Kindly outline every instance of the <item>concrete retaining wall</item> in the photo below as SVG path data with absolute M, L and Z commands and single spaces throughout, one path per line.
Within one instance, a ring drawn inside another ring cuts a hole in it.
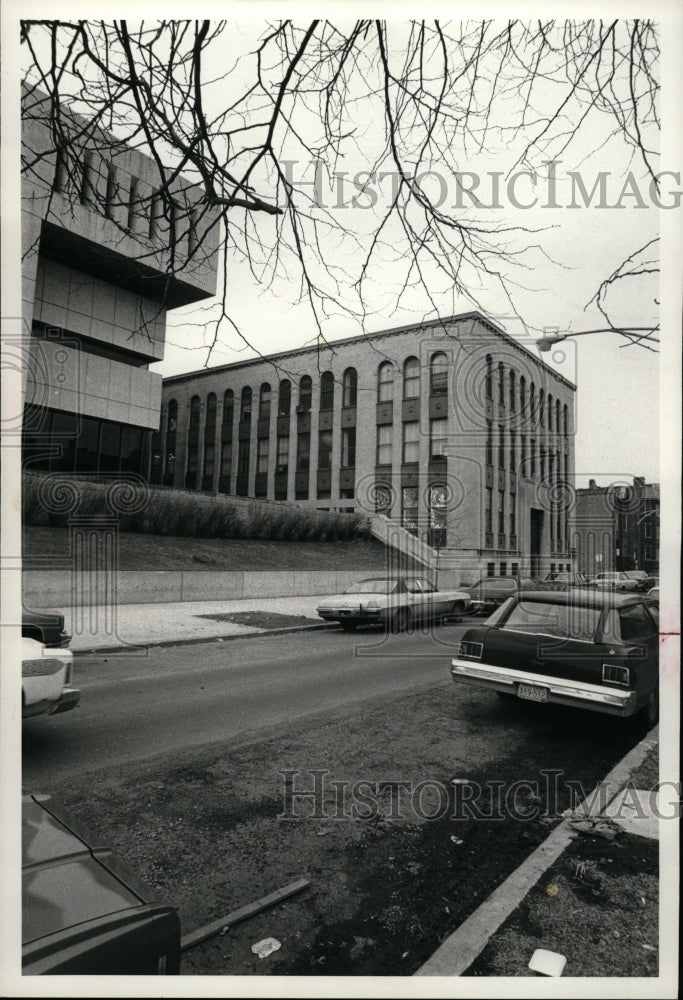
M 280 572 L 140 571 L 120 571 L 115 579 L 118 604 L 159 603 L 315 595 L 340 593 L 358 579 L 374 575 L 371 570 L 361 571 Z M 72 605 L 72 575 L 70 570 L 51 570 L 47 571 L 24 571 L 23 576 L 23 597 L 27 607 L 59 607 Z M 102 575 L 84 574 L 77 579 L 79 592 L 85 600 L 91 594 L 91 603 L 98 603 L 97 593 L 103 593 Z

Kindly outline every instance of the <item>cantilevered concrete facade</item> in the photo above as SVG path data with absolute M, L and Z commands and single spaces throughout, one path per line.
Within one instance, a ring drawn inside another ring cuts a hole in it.
M 443 566 L 453 560 L 484 572 L 507 573 L 571 567 L 571 503 L 566 485 L 574 476 L 574 386 L 483 315 L 470 313 L 172 377 L 164 380 L 161 427 L 153 442 L 152 480 L 170 486 L 293 502 L 306 506 L 383 514 L 443 552 Z
M 25 376 L 24 457 L 26 467 L 64 472 L 109 473 L 123 471 L 148 474 L 149 431 L 158 429 L 161 400 L 161 376 L 148 371 L 148 364 L 164 357 L 166 310 L 215 295 L 217 228 L 212 214 L 201 207 L 199 190 L 179 180 L 174 186 L 175 218 L 163 214 L 158 167 L 153 161 L 62 108 L 58 123 L 71 139 L 62 145 L 49 100 L 41 92 L 25 90 L 22 99 L 22 280 Z

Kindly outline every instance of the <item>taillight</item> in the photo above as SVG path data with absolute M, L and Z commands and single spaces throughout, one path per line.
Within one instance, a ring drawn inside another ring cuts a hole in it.
M 461 641 L 459 645 L 459 656 L 466 659 L 481 660 L 483 651 L 483 644 L 475 642 Z
M 629 687 L 629 668 L 610 664 L 602 664 L 602 677 L 603 683 L 608 683 L 617 684 L 625 687 Z

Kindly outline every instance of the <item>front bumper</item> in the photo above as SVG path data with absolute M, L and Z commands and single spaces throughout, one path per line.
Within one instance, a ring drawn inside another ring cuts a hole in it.
M 607 688 L 603 685 L 587 683 L 507 668 L 456 658 L 452 660 L 451 671 L 453 681 L 466 683 L 517 696 L 519 684 L 523 684 L 547 689 L 546 703 L 577 707 L 623 717 L 632 716 L 636 710 L 636 693 L 632 691 Z
M 384 609 L 367 610 L 362 608 L 332 608 L 323 607 L 316 609 L 319 616 L 326 621 L 334 621 L 338 622 L 345 621 L 361 624 L 384 623 L 387 619 L 388 611 Z
M 23 705 L 22 714 L 22 719 L 32 718 L 41 715 L 51 715 L 60 714 L 77 707 L 80 701 L 80 690 L 68 687 L 64 687 L 58 699 L 43 698 L 43 699 Z

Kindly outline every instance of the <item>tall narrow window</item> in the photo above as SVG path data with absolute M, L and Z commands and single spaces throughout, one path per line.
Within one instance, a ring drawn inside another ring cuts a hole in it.
M 419 424 L 417 420 L 403 423 L 403 451 L 402 460 L 404 464 L 411 463 L 417 463 L 419 460 Z
M 511 412 L 514 412 L 516 408 L 515 373 L 513 370 L 510 370 L 509 375 L 509 408 Z
M 320 404 L 320 410 L 323 411 L 333 409 L 334 397 L 334 378 L 332 372 L 328 371 L 322 374 L 321 379 Z
M 491 534 L 493 530 L 492 517 L 492 501 L 493 491 L 491 487 L 486 487 L 485 492 L 485 529 L 486 533 Z
M 505 468 L 505 432 L 504 425 L 500 424 L 498 426 L 498 466 L 501 470 Z
M 540 387 L 538 397 L 538 402 L 537 421 L 540 425 L 542 427 L 544 423 L 545 415 L 545 398 L 544 389 Z
M 391 465 L 392 459 L 392 441 L 393 429 L 391 424 L 385 424 L 377 426 L 377 446 L 376 465 Z
M 290 381 L 285 379 L 280 382 L 278 398 L 278 417 L 287 417 L 290 415 L 291 403 L 291 385 Z
M 345 407 L 355 407 L 357 404 L 357 372 L 355 368 L 347 368 L 343 375 L 343 384 L 342 405 Z
M 224 392 L 223 403 L 222 426 L 227 429 L 231 429 L 233 424 L 234 410 L 234 391 L 229 389 Z
M 318 460 L 318 470 L 327 470 L 331 469 L 332 439 L 332 431 L 328 430 L 319 431 Z
M 563 408 L 563 432 L 565 437 L 569 436 L 568 435 L 568 406 L 565 404 Z
M 222 444 L 221 455 L 221 464 L 220 475 L 221 479 L 229 480 L 232 470 L 232 442 L 225 442 Z M 228 490 L 224 488 L 223 492 L 228 492 Z
M 205 420 L 205 426 L 207 430 L 215 428 L 216 412 L 217 401 L 216 394 L 212 392 L 208 394 L 207 398 Z
M 522 417 L 526 417 L 526 381 L 524 376 L 520 376 L 519 387 L 520 409 Z
M 498 504 L 498 533 L 503 536 L 505 532 L 505 494 L 504 490 L 499 490 L 498 493 L 499 497 Z
M 510 536 L 516 536 L 516 494 L 511 493 L 509 503 L 509 530 Z
M 251 387 L 247 386 L 242 389 L 240 404 L 240 421 L 244 421 L 247 422 L 251 420 L 252 404 L 252 392 Z
M 416 357 L 411 357 L 406 360 L 404 367 L 404 399 L 416 398 L 419 396 L 420 384 L 420 375 L 419 362 Z
M 268 469 L 269 447 L 269 440 L 267 437 L 257 438 L 257 457 L 256 472 L 260 475 L 267 473 Z
M 552 394 L 549 393 L 547 403 L 547 422 L 548 430 L 552 431 L 553 405 L 553 399 Z
M 487 354 L 486 359 L 485 388 L 485 394 L 487 399 L 493 399 L 493 361 L 491 356 Z
M 447 355 L 443 352 L 438 352 L 432 355 L 430 367 L 430 396 L 447 394 L 448 384 L 448 362 Z
M 310 466 L 310 433 L 306 432 L 297 434 L 297 445 L 296 468 L 297 472 L 304 472 L 308 470 Z
M 271 395 L 271 387 L 269 383 L 266 382 L 261 385 L 259 399 L 259 420 L 266 421 L 270 419 Z
M 249 475 L 249 469 L 250 443 L 248 439 L 239 440 L 238 455 L 238 466 L 237 471 L 238 475 L 243 476 Z
M 356 427 L 344 428 L 342 432 L 342 448 L 341 465 L 346 468 L 355 467 L 356 433 Z
M 195 431 L 198 429 L 200 420 L 200 411 L 201 405 L 199 396 L 196 395 L 192 397 L 190 404 L 190 410 L 189 427 L 191 431 Z
M 310 376 L 304 375 L 301 379 L 299 385 L 299 403 L 298 410 L 303 413 L 310 411 L 312 403 L 312 380 Z
M 430 420 L 430 459 L 440 459 L 446 457 L 448 438 L 448 422 L 447 418 Z
M 277 441 L 276 466 L 276 472 L 280 473 L 284 473 L 288 471 L 289 459 L 289 436 L 278 436 Z
M 492 421 L 488 420 L 486 421 L 487 437 L 486 435 L 485 457 L 486 466 L 493 466 L 493 426 Z
M 402 487 L 402 501 L 401 522 L 403 528 L 417 536 L 418 528 L 418 487 Z
M 516 442 L 516 434 L 511 431 L 510 434 L 510 470 L 513 474 L 517 472 L 517 465 Z
M 499 405 L 503 406 L 505 403 L 505 372 L 503 363 L 499 363 L 498 368 L 498 399 Z
M 394 370 L 391 362 L 388 361 L 381 363 L 378 369 L 378 402 L 390 402 L 393 398 L 393 380 Z
M 535 392 L 535 385 L 532 381 L 530 385 L 529 408 L 529 416 L 532 422 L 536 420 L 536 414 L 535 409 L 536 405 Z

